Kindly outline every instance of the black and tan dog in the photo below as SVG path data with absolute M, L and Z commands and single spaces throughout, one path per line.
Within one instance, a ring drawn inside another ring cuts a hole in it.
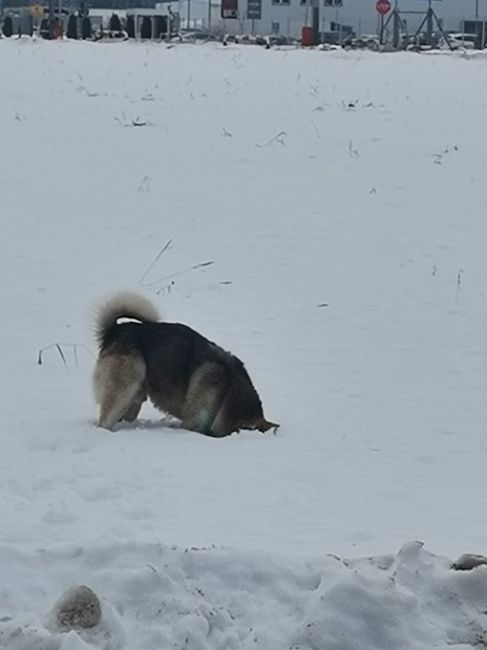
M 151 302 L 138 294 L 120 293 L 108 300 L 98 311 L 95 324 L 95 331 L 99 345 L 99 354 L 94 374 L 94 384 L 96 399 L 100 407 L 99 426 L 111 430 L 120 420 L 135 421 L 142 404 L 148 397 L 157 408 L 181 420 L 182 427 L 215 437 L 223 437 L 241 429 L 256 429 L 263 432 L 279 426 L 264 419 L 261 401 L 242 362 L 234 356 L 185 325 L 174 323 L 159 322 L 159 315 Z

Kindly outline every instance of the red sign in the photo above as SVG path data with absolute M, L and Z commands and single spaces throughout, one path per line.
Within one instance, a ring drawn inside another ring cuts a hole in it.
M 392 6 L 390 0 L 377 0 L 376 5 L 376 11 L 382 16 L 386 14 L 391 10 Z
M 222 0 L 221 5 L 221 19 L 238 19 L 238 0 Z

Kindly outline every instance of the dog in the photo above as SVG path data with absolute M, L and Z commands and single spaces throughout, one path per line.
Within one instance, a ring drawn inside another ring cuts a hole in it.
M 99 348 L 93 379 L 95 396 L 99 409 L 98 426 L 111 431 L 119 421 L 135 422 L 144 401 L 149 398 L 156 408 L 180 420 L 183 428 L 214 437 L 224 437 L 243 428 L 265 432 L 271 429 L 277 430 L 279 425 L 265 420 L 261 401 L 241 360 L 186 325 L 176 323 L 160 322 L 158 311 L 149 300 L 139 294 L 124 292 L 115 295 L 98 308 L 95 320 L 95 333 Z

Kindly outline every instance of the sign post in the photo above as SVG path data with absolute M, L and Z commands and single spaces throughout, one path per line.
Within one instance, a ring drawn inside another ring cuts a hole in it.
M 379 38 L 381 46 L 383 44 L 384 26 L 384 18 L 387 13 L 391 10 L 392 6 L 390 0 L 377 0 L 376 5 L 376 10 L 380 17 L 380 34 Z
M 262 8 L 262 0 L 247 0 L 247 19 L 250 19 L 252 22 L 252 33 L 254 33 L 255 21 L 257 20 L 261 20 Z
M 338 41 L 341 46 L 342 44 L 342 25 L 340 19 L 339 13 L 339 9 L 343 6 L 343 0 L 324 0 L 324 7 L 334 7 L 336 11 L 335 14 L 335 26 L 331 28 L 331 31 L 338 31 Z
M 247 18 L 253 20 L 261 20 L 262 4 L 262 0 L 248 0 L 247 5 Z

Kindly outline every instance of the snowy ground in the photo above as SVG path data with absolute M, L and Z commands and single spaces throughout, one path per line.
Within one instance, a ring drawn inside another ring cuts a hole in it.
M 320 52 L 212 45 L 54 43 L 1 39 L 0 111 L 3 155 L 0 160 L 2 312 L 0 335 L 2 409 L 0 471 L 0 648 L 45 650 L 187 648 L 328 650 L 454 648 L 487 643 L 487 568 L 457 574 L 449 562 L 465 551 L 487 551 L 484 511 L 487 412 L 486 257 L 485 113 L 487 105 L 487 59 L 482 56 Z M 185 322 L 243 358 L 262 397 L 268 418 L 282 423 L 277 437 L 248 432 L 219 441 L 161 426 L 156 411 L 147 406 L 138 425 L 110 433 L 97 429 L 90 380 L 95 349 L 89 330 L 89 314 L 96 301 L 118 288 L 143 290 L 170 320 Z M 70 584 L 87 584 L 101 596 L 104 610 L 102 627 L 86 634 L 59 634 L 43 626 L 55 601 Z

